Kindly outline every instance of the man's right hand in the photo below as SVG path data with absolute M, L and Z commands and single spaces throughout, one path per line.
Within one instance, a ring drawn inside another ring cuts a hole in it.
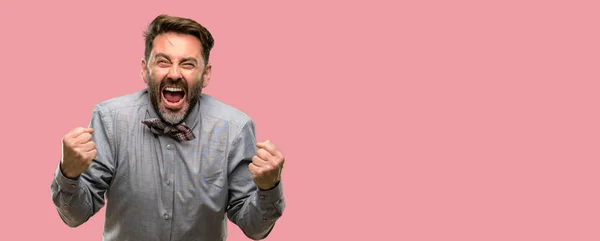
M 75 179 L 88 169 L 93 159 L 96 158 L 97 152 L 95 148 L 95 144 L 92 140 L 93 129 L 89 128 L 77 127 L 66 134 L 62 140 L 62 156 L 60 168 L 64 176 L 68 178 Z

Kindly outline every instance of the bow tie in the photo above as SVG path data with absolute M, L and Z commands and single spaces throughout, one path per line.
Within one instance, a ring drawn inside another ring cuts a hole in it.
M 142 123 L 148 126 L 154 134 L 167 134 L 179 141 L 187 141 L 194 140 L 195 136 L 191 129 L 183 123 L 176 125 L 171 125 L 164 122 L 158 118 L 149 118 L 151 119 L 142 120 Z

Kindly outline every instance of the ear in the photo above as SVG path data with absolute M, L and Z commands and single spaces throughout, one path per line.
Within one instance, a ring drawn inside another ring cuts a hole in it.
M 141 70 L 140 74 L 143 81 L 147 84 L 148 82 L 147 64 L 144 58 L 142 58 L 141 63 Z
M 213 66 L 209 63 L 208 62 L 204 71 L 203 77 L 204 79 L 202 85 L 203 88 L 207 87 L 210 81 L 211 73 L 211 68 Z

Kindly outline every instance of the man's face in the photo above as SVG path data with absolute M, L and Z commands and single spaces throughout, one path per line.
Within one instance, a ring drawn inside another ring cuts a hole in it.
M 142 59 L 142 77 L 148 86 L 150 100 L 155 109 L 160 117 L 165 121 L 172 124 L 178 124 L 187 116 L 191 108 L 198 102 L 202 89 L 207 86 L 210 79 L 211 65 L 204 63 L 200 41 L 195 37 L 191 35 L 172 33 L 165 33 L 157 36 L 153 42 L 153 48 L 150 54 L 148 61 Z

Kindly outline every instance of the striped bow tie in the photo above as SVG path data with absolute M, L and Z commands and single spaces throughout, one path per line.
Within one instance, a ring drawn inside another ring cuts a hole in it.
M 154 134 L 166 134 L 171 136 L 175 139 L 179 141 L 187 141 L 194 140 L 195 136 L 191 129 L 183 123 L 174 126 L 164 122 L 159 118 L 149 118 L 151 119 L 142 120 L 142 123 L 148 126 Z

